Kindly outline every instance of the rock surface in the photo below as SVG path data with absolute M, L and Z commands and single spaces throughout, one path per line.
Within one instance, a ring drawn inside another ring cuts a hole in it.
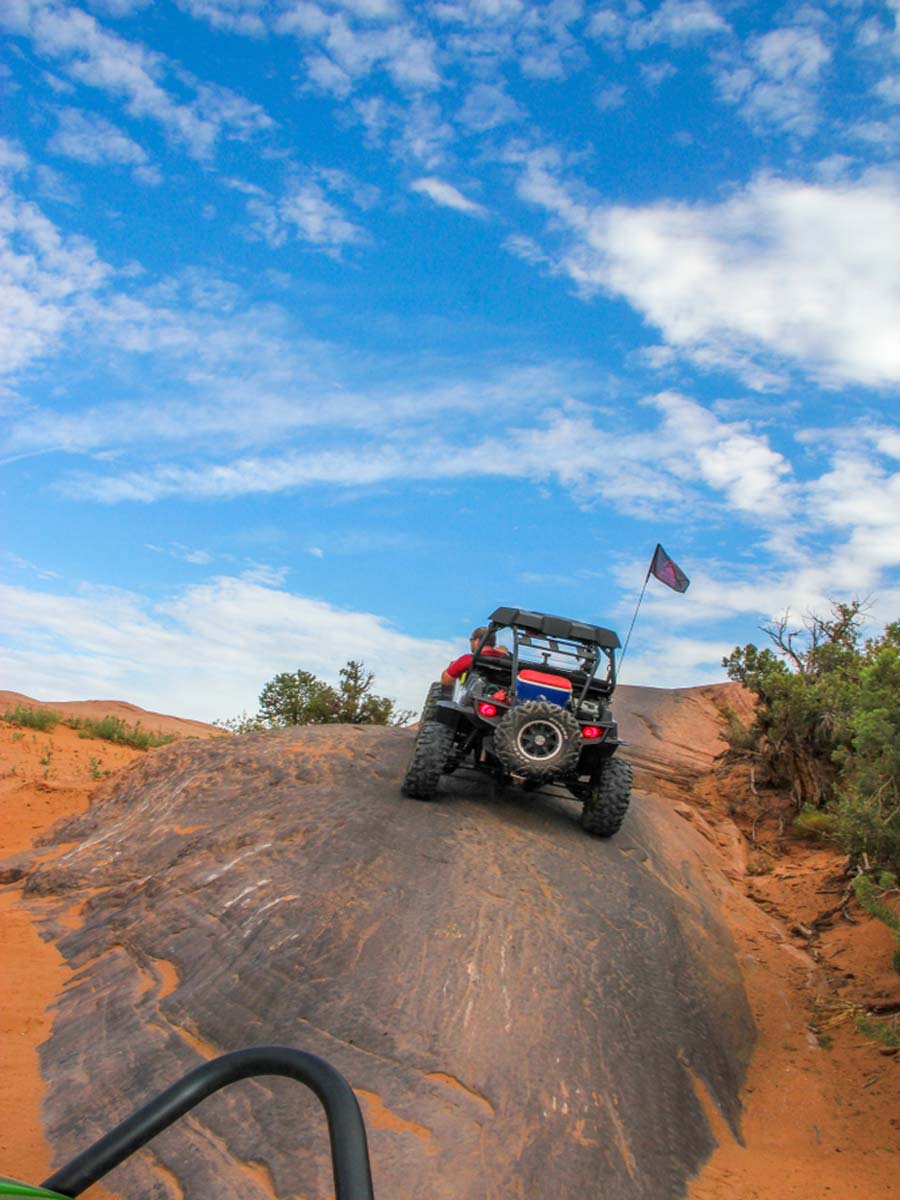
M 369 1133 L 377 1196 L 451 1198 L 608 1195 L 619 1200 L 679 1197 L 714 1145 L 705 1111 L 713 1104 L 736 1133 L 740 1122 L 739 1091 L 755 1032 L 717 897 L 727 886 L 708 841 L 663 800 L 639 793 L 620 835 L 605 843 L 582 833 L 575 802 L 547 793 L 490 798 L 481 779 L 452 778 L 435 805 L 404 799 L 398 787 L 413 736 L 407 731 L 333 726 L 173 744 L 127 769 L 102 788 L 88 813 L 56 829 L 45 850 L 59 852 L 31 875 L 25 894 L 76 973 L 60 1002 L 52 1036 L 42 1049 L 48 1134 L 60 1163 L 203 1058 L 248 1044 L 292 1044 L 329 1058 L 358 1091 Z M 331 1194 L 330 1165 L 320 1110 L 308 1092 L 283 1080 L 237 1085 L 210 1101 L 109 1177 L 109 1185 L 127 1195 L 260 1198 Z M 692 772 L 690 757 L 671 747 L 668 768 Z M 653 732 L 631 751 L 649 755 Z

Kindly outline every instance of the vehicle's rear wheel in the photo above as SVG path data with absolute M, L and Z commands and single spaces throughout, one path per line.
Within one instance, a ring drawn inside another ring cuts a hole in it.
M 584 801 L 581 822 L 583 828 L 590 833 L 602 837 L 610 837 L 620 830 L 630 803 L 633 777 L 632 765 L 618 758 L 609 758 L 601 765 L 592 781 L 590 792 Z
M 437 721 L 426 721 L 420 725 L 409 766 L 401 788 L 406 795 L 422 800 L 432 800 L 437 792 L 438 785 L 453 744 L 453 730 Z
M 498 724 L 494 733 L 495 752 L 509 772 L 525 774 L 527 778 L 541 780 L 564 773 L 573 767 L 581 751 L 581 738 L 580 727 L 574 717 L 567 710 L 547 701 L 528 701 L 511 709 Z

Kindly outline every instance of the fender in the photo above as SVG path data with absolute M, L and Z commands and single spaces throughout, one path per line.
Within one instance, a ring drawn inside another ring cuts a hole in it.
M 455 732 L 459 725 L 461 719 L 464 714 L 462 707 L 451 701 L 439 701 L 435 707 L 433 719 L 449 727 Z

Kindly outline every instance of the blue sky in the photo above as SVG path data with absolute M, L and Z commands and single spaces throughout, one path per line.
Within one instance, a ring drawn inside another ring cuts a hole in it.
M 859 0 L 775 5 L 666 0 L 662 3 L 496 0 L 177 0 L 93 0 L 82 5 L 4 0 L 0 169 L 0 450 L 4 539 L 0 553 L 0 686 L 45 699 L 117 698 L 206 721 L 253 709 L 264 681 L 299 665 L 331 679 L 347 657 L 364 657 L 382 691 L 415 708 L 430 680 L 495 604 L 521 604 L 626 629 L 657 540 L 693 579 L 683 597 L 651 581 L 625 664 L 624 681 L 670 687 L 722 679 L 721 656 L 776 614 L 827 609 L 829 598 L 870 597 L 874 625 L 900 615 L 900 4 Z

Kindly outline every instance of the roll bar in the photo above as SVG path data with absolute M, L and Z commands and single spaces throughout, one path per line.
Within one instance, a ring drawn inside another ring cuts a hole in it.
M 365 1128 L 356 1098 L 346 1079 L 326 1061 L 310 1053 L 286 1047 L 262 1046 L 233 1051 L 201 1065 L 158 1095 L 45 1180 L 41 1187 L 74 1198 L 211 1094 L 232 1083 L 253 1076 L 277 1075 L 295 1079 L 313 1090 L 325 1109 L 329 1133 L 336 1200 L 374 1200 Z

